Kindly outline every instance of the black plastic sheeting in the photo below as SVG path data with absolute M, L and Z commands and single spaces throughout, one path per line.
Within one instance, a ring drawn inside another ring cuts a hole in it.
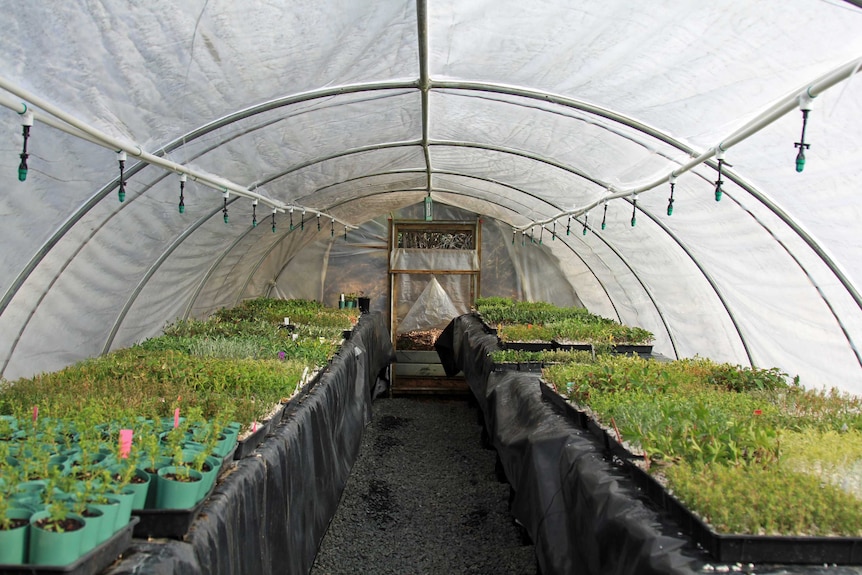
M 122 561 L 106 572 L 111 575 L 180 573 L 187 574 L 305 574 L 310 571 L 319 545 L 336 510 L 352 466 L 356 459 L 365 426 L 370 420 L 373 394 L 380 385 L 378 377 L 394 358 L 386 319 L 380 314 L 365 314 L 313 388 L 300 399 L 291 403 L 282 422 L 250 456 L 240 460 L 216 488 L 183 541 L 150 542 L 136 539 Z
M 453 320 L 444 330 L 435 345 L 446 373 L 452 375 L 462 371 L 481 409 L 488 438 L 497 452 L 503 469 L 512 489 L 511 512 L 528 532 L 535 545 L 538 563 L 543 575 L 638 575 L 661 574 L 681 575 L 713 570 L 792 574 L 862 574 L 857 567 L 815 566 L 718 566 L 706 553 L 695 546 L 671 519 L 645 505 L 638 490 L 626 474 L 613 464 L 595 438 L 555 411 L 550 404 L 542 400 L 538 374 L 509 371 L 494 372 L 490 354 L 498 348 L 498 338 L 474 315 L 464 315 Z

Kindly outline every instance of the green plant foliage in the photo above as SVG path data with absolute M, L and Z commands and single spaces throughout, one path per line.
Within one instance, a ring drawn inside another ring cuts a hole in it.
M 765 535 L 862 536 L 862 500 L 833 486 L 823 483 L 815 476 L 786 469 L 776 472 L 776 468 L 757 465 L 695 465 L 682 463 L 663 469 L 675 495 L 684 503 L 694 509 L 719 532 Z
M 547 327 L 541 325 L 523 324 L 508 324 L 501 325 L 498 331 L 498 337 L 505 342 L 550 342 L 553 334 Z
M 615 425 L 624 441 L 643 453 L 648 469 L 663 478 L 669 489 L 721 532 L 736 533 L 859 535 L 862 513 L 862 399 L 835 391 L 807 390 L 776 369 L 762 369 L 720 364 L 700 358 L 663 363 L 632 356 L 598 356 L 593 360 L 545 367 L 544 378 L 566 392 L 571 400 L 588 409 L 607 426 Z M 841 513 L 826 507 L 845 506 Z
M 516 301 L 504 298 L 491 297 L 489 298 L 478 298 L 475 303 L 475 307 L 485 321 L 490 325 L 505 324 L 543 324 L 568 318 L 577 319 L 587 322 L 603 319 L 590 313 L 584 308 L 562 308 L 546 302 L 532 302 Z
M 306 365 L 299 361 L 232 359 L 193 356 L 173 350 L 151 351 L 136 347 L 115 352 L 102 357 L 86 360 L 60 371 L 19 380 L 2 392 L 3 408 L 21 420 L 26 420 L 28 410 L 37 404 L 43 414 L 75 421 L 81 419 L 102 422 L 125 418 L 134 420 L 137 416 L 164 417 L 171 415 L 177 397 L 183 410 L 198 406 L 206 417 L 213 417 L 228 404 L 234 407 L 240 421 L 251 421 L 265 415 L 280 399 L 291 395 Z
M 536 351 L 514 350 L 496 350 L 491 355 L 491 359 L 496 363 L 523 363 L 528 362 L 557 363 L 566 363 L 577 362 L 584 363 L 592 361 L 592 354 L 588 351 L 574 350 L 576 351 Z
M 308 300 L 287 300 L 267 298 L 258 298 L 251 300 L 247 300 L 237 307 L 217 311 L 211 319 L 214 324 L 232 324 L 252 322 L 262 322 L 270 324 L 282 324 L 285 317 L 290 318 L 290 323 L 295 325 L 310 324 L 322 327 L 336 328 L 340 330 L 350 329 L 357 320 L 359 313 L 359 309 L 342 309 L 328 308 L 319 302 Z
M 614 321 L 591 313 L 584 308 L 569 307 L 563 308 L 544 302 L 524 302 L 495 297 L 477 299 L 475 306 L 484 321 L 490 325 L 499 326 L 499 336 L 505 341 L 549 341 L 553 339 L 560 341 L 589 342 L 612 345 L 617 344 L 644 344 L 653 341 L 653 334 L 643 328 L 624 326 Z M 529 330 L 536 330 L 530 334 Z

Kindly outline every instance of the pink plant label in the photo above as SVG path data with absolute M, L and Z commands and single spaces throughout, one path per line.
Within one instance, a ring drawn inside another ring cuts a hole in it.
M 38 412 L 39 410 L 37 404 L 33 406 L 32 419 L 33 423 L 37 422 L 38 416 Z
M 131 449 L 133 437 L 133 430 L 129 429 L 121 429 L 119 436 L 119 450 L 121 459 L 126 459 L 129 457 Z
M 257 428 L 257 423 L 258 422 L 254 421 L 252 427 L 252 433 L 256 432 Z
M 179 427 L 180 409 L 176 408 L 174 412 L 174 428 L 178 428 Z

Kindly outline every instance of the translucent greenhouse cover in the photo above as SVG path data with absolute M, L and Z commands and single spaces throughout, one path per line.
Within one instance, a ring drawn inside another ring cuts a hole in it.
M 71 0 L 6 3 L 0 26 L 0 210 L 0 373 L 6 380 L 47 371 L 151 337 L 176 318 L 199 317 L 256 296 L 315 297 L 333 305 L 339 292 L 369 290 L 385 310 L 388 218 L 414 212 L 428 194 L 442 214 L 447 206 L 483 219 L 483 296 L 499 293 L 571 304 L 656 333 L 656 351 L 671 358 L 701 355 L 745 365 L 777 366 L 812 387 L 830 386 L 862 394 L 862 242 L 859 230 L 862 199 L 862 9 L 856 0 L 653 0 L 649 2 L 545 0 L 298 0 L 291 2 Z

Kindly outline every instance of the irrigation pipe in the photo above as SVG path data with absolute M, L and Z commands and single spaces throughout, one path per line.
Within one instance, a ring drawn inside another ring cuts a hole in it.
M 617 191 L 611 184 L 607 188 L 610 193 L 583 206 L 562 212 L 547 219 L 535 221 L 530 224 L 515 228 L 518 231 L 524 231 L 537 225 L 543 226 L 565 217 L 581 215 L 610 200 L 630 196 L 649 191 L 676 178 L 684 173 L 705 162 L 720 152 L 725 152 L 731 147 L 743 141 L 797 108 L 809 104 L 811 100 L 835 85 L 851 77 L 862 69 L 862 58 L 857 58 L 824 75 L 805 88 L 797 91 L 783 98 L 751 121 L 731 134 L 714 147 L 709 149 L 672 171 L 668 174 L 642 185 Z
M 289 210 L 303 211 L 316 215 L 324 216 L 354 230 L 355 226 L 321 211 L 299 205 L 288 204 L 269 198 L 224 178 L 199 171 L 144 151 L 140 145 L 123 141 L 109 135 L 81 121 L 50 103 L 0 76 L 0 87 L 24 101 L 19 101 L 0 93 L 0 104 L 22 115 L 29 111 L 41 122 L 76 137 L 117 152 L 123 152 L 142 161 L 185 176 L 191 180 L 224 193 L 232 193 L 255 200 L 270 207 L 276 212 L 285 212 Z M 39 113 L 30 109 L 24 100 L 45 112 Z

